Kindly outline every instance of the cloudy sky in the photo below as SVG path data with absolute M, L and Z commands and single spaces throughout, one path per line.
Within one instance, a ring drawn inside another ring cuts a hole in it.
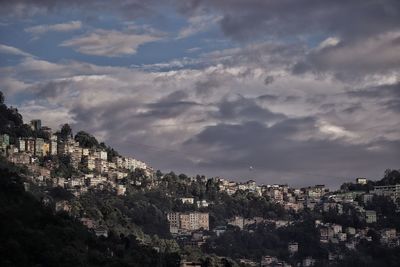
M 260 183 L 286 183 L 297 186 L 319 183 L 336 186 L 355 177 L 380 178 L 386 168 L 400 169 L 400 0 L 388 0 L 170 0 L 65 1 L 59 0 L 0 0 L 0 87 L 6 96 L 8 104 L 18 107 L 26 120 L 41 118 L 45 124 L 57 129 L 61 123 L 69 122 L 75 131 L 84 130 L 92 133 L 124 154 L 134 156 L 161 170 L 226 177 L 238 181 L 252 178 Z

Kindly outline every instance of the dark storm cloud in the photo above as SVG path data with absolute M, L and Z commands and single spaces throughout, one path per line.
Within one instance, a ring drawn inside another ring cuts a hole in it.
M 104 0 L 84 0 L 86 1 L 74 0 L 67 1 L 59 0 L 15 0 L 11 1 L 5 0 L 0 0 L 0 11 L 3 16 L 18 16 L 23 17 L 35 15 L 38 13 L 61 12 L 66 9 L 74 9 L 89 14 L 93 17 L 93 14 L 106 10 L 109 12 L 114 12 L 128 19 L 151 15 L 163 15 L 157 12 L 157 6 L 162 3 L 168 4 L 169 0 L 165 1 L 149 0 L 144 1 L 136 0 L 127 0 L 129 1 L 121 0 L 110 1 Z
M 366 98 L 377 98 L 375 99 L 384 98 L 393 98 L 400 99 L 400 83 L 394 83 L 396 84 L 384 85 L 378 86 L 365 88 L 356 90 L 351 90 L 347 92 L 347 95 L 351 97 Z
M 312 48 L 318 46 L 316 42 L 322 41 L 326 38 L 332 38 L 336 43 L 325 43 L 325 46 L 303 53 L 304 58 L 290 63 L 294 64 L 293 73 L 298 74 L 309 72 L 320 75 L 327 73 L 332 74 L 338 79 L 345 81 L 359 79 L 372 73 L 385 74 L 389 71 L 400 71 L 400 1 L 394 0 L 383 1 L 369 0 L 336 1 L 324 0 L 256 0 L 252 1 L 244 0 L 193 0 L 179 3 L 181 12 L 189 15 L 212 12 L 222 14 L 220 25 L 225 35 L 235 40 L 252 43 L 262 40 L 273 40 L 286 38 L 287 42 L 299 47 L 305 44 Z
M 326 72 L 334 74 L 338 79 L 345 80 L 351 80 L 371 73 L 386 74 L 390 71 L 400 70 L 400 27 L 398 27 L 396 32 L 392 32 L 386 33 L 384 29 L 376 35 L 367 36 L 360 40 L 351 40 L 327 39 L 322 47 L 313 50 L 305 56 L 305 58 L 294 65 L 293 72 L 297 74 L 301 74 L 307 72 L 322 73 Z
M 354 170 L 364 169 L 374 173 L 377 168 L 383 170 L 389 166 L 398 166 L 400 162 L 400 142 L 396 141 L 380 140 L 367 144 L 350 144 L 339 139 L 330 140 L 324 139 L 299 139 L 295 137 L 308 130 L 317 131 L 315 118 L 310 118 L 288 119 L 269 127 L 257 122 L 248 122 L 238 125 L 221 124 L 208 127 L 185 144 L 186 146 L 199 145 L 219 148 L 219 153 L 209 155 L 201 164 L 210 168 L 217 168 L 222 165 L 234 169 L 241 169 L 246 168 L 250 165 L 265 171 L 288 173 L 294 172 L 301 173 L 307 170 L 327 174 L 338 173 L 342 171 L 354 174 Z M 272 181 L 273 177 L 264 177 Z M 374 162 L 373 167 L 370 162 Z M 307 180 L 302 182 L 306 184 Z
M 266 34 L 279 35 L 300 35 L 306 33 L 313 32 L 338 34 L 342 36 L 348 36 L 353 38 L 357 36 L 368 35 L 398 28 L 400 23 L 400 2 L 396 0 L 379 1 L 371 0 L 338 1 L 322 0 L 255 0 L 251 1 L 245 0 L 193 0 L 180 3 L 181 11 L 185 13 L 194 13 L 208 10 L 221 12 L 224 16 L 220 23 L 224 33 L 237 39 L 242 39 L 250 37 L 267 37 Z
M 365 88 L 356 90 L 349 90 L 346 94 L 352 98 L 357 98 L 363 101 L 369 101 L 367 100 L 378 102 L 381 108 L 391 111 L 395 113 L 400 113 L 400 83 L 394 83 L 396 84 L 384 85 L 378 86 Z
M 213 90 L 220 86 L 221 85 L 221 81 L 216 77 L 210 76 L 207 80 L 201 81 L 197 81 L 195 84 L 195 92 L 197 96 L 206 96 L 210 94 L 212 90 Z
M 393 111 L 397 113 L 400 113 L 400 99 L 393 99 L 386 101 L 384 104 L 386 108 Z
M 214 113 L 214 117 L 221 119 L 222 121 L 227 120 L 239 120 L 243 119 L 248 120 L 261 121 L 268 122 L 280 120 L 286 118 L 286 116 L 278 113 L 274 113 L 267 109 L 260 106 L 256 103 L 254 99 L 246 98 L 242 96 L 238 96 L 235 100 L 223 100 L 217 104 L 218 111 Z
M 363 111 L 364 109 L 361 103 L 357 103 L 349 107 L 343 109 L 342 112 L 349 114 L 354 114 L 354 113 L 359 111 Z

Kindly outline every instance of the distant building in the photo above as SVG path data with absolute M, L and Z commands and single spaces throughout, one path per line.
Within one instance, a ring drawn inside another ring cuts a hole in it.
M 167 216 L 170 226 L 170 232 L 173 233 L 177 233 L 181 231 L 192 231 L 200 229 L 209 230 L 209 214 L 207 213 L 194 212 L 184 213 L 174 212 L 172 213 L 168 213 Z
M 181 260 L 180 265 L 180 267 L 200 267 L 203 265 L 199 262 L 193 262 L 189 261 Z
M 225 226 L 218 226 L 214 228 L 213 231 L 217 236 L 219 236 L 224 233 L 226 232 L 227 227 Z
M 296 242 L 290 242 L 288 245 L 288 251 L 290 254 L 294 254 L 298 252 L 299 246 L 300 245 Z
M 362 185 L 368 184 L 367 183 L 367 179 L 365 178 L 356 178 L 356 183 Z
M 34 155 L 37 156 L 42 156 L 44 155 L 43 150 L 44 143 L 44 139 L 40 138 L 36 138 L 34 141 Z
M 117 188 L 117 195 L 124 195 L 126 191 L 126 187 L 123 185 L 118 185 Z
M 50 142 L 50 155 L 57 155 L 57 139 L 58 139 L 57 135 L 51 135 Z
M 10 143 L 9 135 L 5 134 L 1 134 L 3 135 L 0 135 L 0 150 L 6 151 L 7 147 L 11 144 Z
M 268 267 L 273 266 L 271 265 L 275 263 L 279 260 L 275 257 L 271 256 L 266 255 L 268 256 L 263 256 L 261 260 L 261 267 Z
M 102 236 L 107 238 L 108 236 L 108 232 L 106 228 L 102 226 L 99 226 L 94 229 L 95 234 L 97 237 L 101 237 Z
M 365 213 L 365 219 L 366 223 L 376 223 L 377 221 L 376 211 L 372 210 L 366 210 Z
M 29 153 L 34 154 L 35 150 L 35 139 L 31 138 L 26 138 L 25 141 L 25 151 Z
M 45 142 L 43 145 L 42 150 L 44 156 L 46 156 L 50 155 L 50 143 Z
M 96 172 L 101 173 L 107 173 L 108 171 L 108 166 L 107 161 L 99 158 L 96 158 L 95 161 L 95 168 Z
M 20 152 L 21 152 L 25 151 L 26 147 L 26 141 L 22 138 L 18 138 L 17 143 L 17 147 L 19 151 Z
M 315 265 L 315 259 L 314 259 L 311 257 L 307 257 L 303 259 L 302 264 L 303 267 L 310 267 Z
M 228 223 L 230 225 L 239 227 L 241 229 L 245 228 L 244 227 L 244 218 L 239 216 L 235 216 L 235 217 L 229 220 Z
M 202 207 L 208 207 L 209 205 L 209 204 L 206 200 L 202 199 L 204 200 L 198 200 L 196 203 L 199 208 Z
M 370 202 L 372 202 L 374 195 L 374 194 L 367 193 L 363 195 L 362 196 L 362 200 L 364 204 L 366 204 Z
M 183 204 L 187 203 L 185 204 L 194 204 L 194 198 L 188 197 L 182 197 L 184 198 L 180 198 L 180 199 Z
M 32 130 L 37 131 L 41 129 L 42 128 L 41 124 L 41 120 L 31 120 L 30 127 L 31 125 Z
M 378 186 L 374 186 L 374 188 L 373 193 L 379 196 L 384 196 L 392 198 L 394 200 L 400 198 L 400 184 L 395 184 L 397 185 L 390 185 Z

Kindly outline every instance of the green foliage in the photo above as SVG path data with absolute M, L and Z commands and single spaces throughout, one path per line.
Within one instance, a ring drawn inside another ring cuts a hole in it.
M 282 259 L 289 260 L 289 256 L 287 252 L 287 244 L 291 241 L 295 241 L 299 243 L 299 252 L 294 259 L 299 259 L 303 257 L 310 256 L 319 259 L 326 258 L 327 252 L 321 246 L 319 242 L 319 237 L 318 233 L 314 227 L 312 220 L 299 223 L 283 228 L 276 229 L 272 226 L 268 224 L 261 224 L 254 226 L 252 231 L 240 231 L 239 228 L 230 228 L 223 234 L 219 237 L 215 237 L 207 241 L 206 248 L 207 252 L 237 259 L 243 258 L 247 258 L 259 261 L 263 255 L 267 255 L 276 256 Z
M 0 169 L 0 221 L 0 266 L 123 266 L 179 266 L 179 255 L 175 253 L 158 253 L 151 248 L 140 244 L 133 235 L 116 236 L 111 232 L 108 238 L 97 238 L 81 224 L 63 213 L 56 214 L 49 208 L 45 207 L 35 198 L 30 194 L 25 192 L 22 184 L 22 180 L 17 173 L 13 172 L 7 167 Z
M 64 141 L 68 139 L 68 138 L 72 138 L 73 132 L 72 134 L 72 129 L 69 124 L 64 124 L 64 126 L 63 124 L 59 133 L 59 138 L 60 136 L 61 140 L 65 140 Z
M 400 184 L 400 172 L 399 170 L 395 170 L 387 169 L 385 172 L 384 176 L 381 180 L 375 181 L 368 181 L 366 185 L 360 184 L 356 184 L 349 182 L 341 185 L 341 189 L 345 191 L 365 191 L 367 192 L 373 190 L 374 186 L 389 185 L 391 185 Z
M 3 99 L 0 103 L 0 134 L 8 134 L 10 137 L 10 143 L 15 144 L 18 137 L 30 137 L 34 136 L 31 127 L 23 123 L 23 119 L 21 114 L 19 114 L 18 110 L 13 108 L 8 108 L 4 103 L 4 95 L 2 95 Z
M 69 178 L 75 175 L 79 174 L 77 170 L 72 166 L 70 156 L 66 155 L 61 155 L 63 156 L 59 156 L 57 161 L 58 167 L 53 171 L 52 172 L 52 176 L 55 177 L 60 177 Z
M 400 184 L 400 172 L 399 170 L 395 170 L 387 169 L 384 176 L 381 180 L 376 183 L 376 185 L 391 185 Z
M 79 142 L 80 146 L 86 148 L 95 148 L 99 146 L 99 144 L 96 138 L 92 135 L 84 131 L 79 131 L 75 136 L 75 141 Z

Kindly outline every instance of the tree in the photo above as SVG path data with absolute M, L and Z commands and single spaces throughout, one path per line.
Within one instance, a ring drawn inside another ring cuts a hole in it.
M 61 128 L 61 130 L 60 135 L 61 139 L 66 140 L 70 137 L 72 137 L 72 129 L 69 124 L 64 124 Z
M 0 91 L 0 104 L 4 104 L 4 100 L 5 101 L 4 95 L 2 91 Z
M 84 131 L 79 131 L 75 136 L 75 141 L 79 142 L 80 146 L 86 148 L 92 148 L 100 146 L 96 138 L 92 135 Z

